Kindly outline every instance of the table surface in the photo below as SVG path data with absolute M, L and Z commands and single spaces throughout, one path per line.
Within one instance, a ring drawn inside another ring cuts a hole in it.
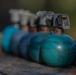
M 24 59 L 14 56 L 8 55 L 4 54 L 6 55 L 0 55 L 0 75 L 76 75 L 76 66 L 72 65 L 66 68 L 63 68 L 51 67 L 45 64 L 40 64 L 33 61 L 31 61 Z

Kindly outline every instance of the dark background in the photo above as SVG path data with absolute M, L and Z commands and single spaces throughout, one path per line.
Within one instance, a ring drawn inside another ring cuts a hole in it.
M 9 9 L 13 8 L 22 9 L 29 10 L 35 13 L 40 10 L 42 10 L 53 11 L 57 13 L 61 13 L 68 14 L 70 18 L 71 28 L 69 30 L 65 30 L 65 34 L 66 33 L 73 37 L 73 39 L 76 39 L 76 0 L 0 0 L 0 31 L 2 31 L 5 26 L 6 28 L 6 26 L 11 24 L 9 17 L 10 17 L 8 11 Z

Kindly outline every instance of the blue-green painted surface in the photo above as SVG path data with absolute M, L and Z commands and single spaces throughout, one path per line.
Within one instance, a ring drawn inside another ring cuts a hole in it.
M 26 59 L 29 59 L 30 58 L 29 53 L 29 46 L 31 37 L 35 34 L 30 32 L 29 33 L 25 35 L 25 36 L 21 38 L 19 45 L 19 51 L 20 55 Z
M 11 44 L 11 53 L 18 56 L 19 54 L 19 49 L 18 49 L 20 41 L 22 38 L 23 37 L 29 33 L 27 32 L 22 30 L 18 30 L 12 37 Z
M 50 34 L 51 33 L 46 33 L 38 32 L 40 33 L 37 33 L 31 38 L 30 45 L 29 49 L 30 47 L 29 52 L 29 53 L 32 59 L 37 62 L 43 62 L 41 55 L 41 47 L 42 43 Z
M 15 27 L 11 25 L 11 26 L 6 27 L 3 31 L 2 34 L 2 48 L 4 52 L 9 53 L 10 49 L 10 45 L 11 39 L 14 33 L 20 29 L 16 27 Z
M 50 36 L 49 36 L 43 43 L 42 47 L 41 52 L 42 57 L 45 62 L 46 63 L 51 66 L 60 67 L 67 66 L 71 64 L 74 60 L 76 51 L 75 48 L 75 44 L 72 38 L 71 38 L 67 35 L 63 34 L 59 35 L 54 34 Z

